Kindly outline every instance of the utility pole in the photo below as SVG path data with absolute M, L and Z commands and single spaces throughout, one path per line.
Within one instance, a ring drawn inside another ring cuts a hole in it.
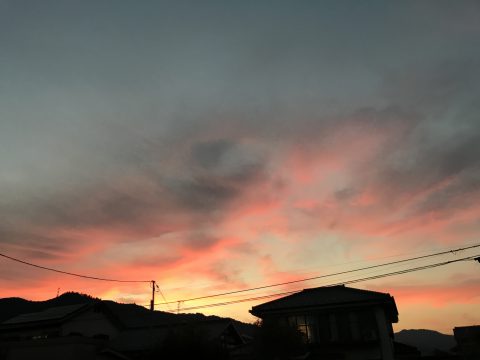
M 152 296 L 150 304 L 150 310 L 153 311 L 154 311 L 155 294 L 156 283 L 155 280 L 153 280 L 151 281 L 152 287 Z

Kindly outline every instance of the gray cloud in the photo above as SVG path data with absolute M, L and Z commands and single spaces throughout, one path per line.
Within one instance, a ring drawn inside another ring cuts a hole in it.
M 29 247 L 32 255 L 43 256 L 68 250 L 75 239 L 55 239 L 39 233 L 51 228 L 120 228 L 129 240 L 188 228 L 189 221 L 206 227 L 219 218 L 252 187 L 272 181 L 271 168 L 282 169 L 282 156 L 293 147 L 312 152 L 341 151 L 347 130 L 359 137 L 389 134 L 374 159 L 358 159 L 353 149 L 351 177 L 334 195 L 348 206 L 348 200 L 370 187 L 380 191 L 384 203 L 394 206 L 402 197 L 417 194 L 453 176 L 454 182 L 418 202 L 411 213 L 467 206 L 477 194 L 480 131 L 478 46 L 472 46 L 480 31 L 473 15 L 479 6 L 461 4 L 453 11 L 443 3 L 434 7 L 406 4 L 367 6 L 353 2 L 350 6 L 309 2 L 293 5 L 284 1 L 275 6 L 245 2 L 227 6 L 217 1 L 200 6 L 190 3 L 149 2 L 131 7 L 126 1 L 113 6 L 92 1 L 70 1 L 63 4 L 6 1 L 0 15 L 1 75 L 0 92 L 0 217 L 13 225 L 2 228 L 2 242 Z M 207 236 L 189 239 L 189 246 L 209 247 L 217 238 Z
M 480 108 L 476 99 L 480 93 L 479 81 L 480 73 L 478 66 L 472 66 L 473 62 L 450 61 L 446 64 L 418 69 L 409 68 L 406 73 L 401 72 L 394 75 L 399 81 L 389 85 L 391 89 L 387 97 L 392 106 L 402 109 L 400 113 L 413 115 L 405 118 L 404 131 L 392 132 L 389 140 L 370 163 L 356 170 L 351 187 L 339 191 L 336 195 L 340 200 L 355 190 L 361 193 L 361 189 L 371 189 L 382 196 L 383 205 L 388 207 L 393 213 L 402 211 L 404 217 L 413 217 L 434 212 L 441 216 L 448 216 L 474 205 L 480 196 L 480 112 Z M 405 199 L 415 199 L 408 210 L 399 208 Z M 379 113 L 379 122 L 386 118 Z M 373 126 L 381 129 L 382 124 L 378 123 Z
M 34 228 L 40 224 L 29 224 L 26 222 L 19 224 L 12 223 L 7 225 L 7 221 L 11 217 L 8 213 L 4 213 L 3 222 L 0 226 L 0 243 L 10 249 L 14 249 L 29 253 L 33 258 L 48 259 L 62 258 L 72 251 L 82 245 L 75 242 L 70 238 L 66 237 L 55 237 L 44 234 L 38 228 Z
M 192 165 L 186 179 L 171 179 L 168 186 L 183 205 L 193 209 L 216 211 L 222 211 L 223 206 L 241 195 L 243 191 L 257 181 L 265 177 L 265 171 L 266 162 L 262 155 L 253 149 L 241 144 L 225 140 L 217 140 L 213 141 L 196 143 L 191 147 L 191 157 Z
M 117 232 L 117 241 L 135 241 L 166 233 L 186 230 L 192 221 L 197 222 L 199 228 L 226 215 L 228 207 L 233 201 L 239 200 L 244 192 L 255 183 L 261 181 L 269 181 L 265 173 L 266 161 L 262 153 L 253 146 L 246 146 L 231 140 L 215 140 L 211 141 L 195 142 L 185 154 L 189 160 L 184 163 L 175 164 L 177 170 L 170 173 L 159 172 L 153 161 L 142 161 L 134 165 L 134 177 L 119 173 L 108 181 L 101 180 L 88 186 L 52 190 L 44 194 L 27 195 L 6 199 L 0 207 L 2 218 L 13 223 L 23 223 L 22 228 L 16 226 L 6 229 L 0 239 L 1 243 L 21 244 L 30 247 L 29 254 L 39 256 L 44 247 L 48 252 L 42 256 L 51 256 L 55 250 L 66 252 L 70 247 L 61 244 L 74 243 L 79 244 L 80 239 L 55 238 L 54 233 L 58 230 L 88 231 L 94 229 L 111 230 Z M 214 236 L 189 234 L 186 245 L 194 249 L 209 247 L 218 241 Z M 48 235 L 30 235 L 40 231 Z M 147 158 L 153 157 L 146 151 Z
M 234 143 L 224 140 L 217 140 L 219 141 L 197 143 L 193 146 L 191 151 L 194 164 L 197 164 L 207 169 L 213 169 L 220 166 L 222 159 L 227 153 L 228 151 L 232 150 Z

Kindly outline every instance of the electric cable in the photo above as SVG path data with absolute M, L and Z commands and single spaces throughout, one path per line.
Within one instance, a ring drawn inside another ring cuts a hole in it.
M 181 302 L 185 302 L 190 301 L 210 298 L 217 297 L 239 293 L 246 292 L 280 286 L 320 279 L 339 275 L 382 267 L 390 265 L 398 264 L 412 261 L 422 259 L 443 255 L 452 253 L 453 255 L 457 252 L 480 247 L 480 244 L 476 244 L 464 247 L 435 253 L 406 259 L 374 265 L 355 269 L 322 275 L 284 282 L 249 288 L 202 296 L 161 303 L 157 305 L 163 305 Z
M 97 277 L 79 274 L 60 270 L 39 265 L 35 264 L 16 258 L 0 253 L 0 256 L 11 260 L 17 262 L 30 266 L 41 269 L 59 273 L 66 275 L 95 280 L 111 282 L 128 283 L 150 283 L 150 280 L 126 280 L 106 278 Z
M 361 278 L 351 280 L 327 285 L 324 286 L 334 286 L 351 284 L 355 283 L 387 277 L 397 275 L 434 268 L 462 261 L 475 261 L 479 255 L 475 255 L 469 257 L 431 264 L 403 270 Z M 254 301 L 269 298 L 289 295 L 303 291 L 300 289 L 292 290 L 293 291 L 282 292 L 243 299 L 224 302 L 189 307 L 181 309 L 183 311 L 188 311 L 212 307 L 220 306 L 229 305 L 237 303 Z

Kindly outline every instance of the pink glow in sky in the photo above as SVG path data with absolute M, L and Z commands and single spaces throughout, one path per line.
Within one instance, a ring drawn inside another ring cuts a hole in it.
M 167 299 L 171 301 L 323 275 L 479 243 L 480 228 L 480 88 L 479 3 L 466 1 L 453 4 L 441 1 L 386 3 L 257 2 L 219 3 L 172 2 L 116 3 L 113 8 L 94 1 L 43 2 L 0 1 L 0 48 L 0 93 L 0 252 L 44 266 L 98 277 L 157 281 Z M 450 333 L 453 327 L 480 323 L 480 264 L 470 261 L 410 274 L 361 283 L 354 286 L 391 293 L 395 298 L 401 316 L 396 328 L 428 328 Z M 45 300 L 60 292 L 77 291 L 107 299 L 148 305 L 150 298 L 149 284 L 120 284 L 68 277 L 0 259 L 0 296 Z M 428 260 L 251 292 L 182 303 L 185 308 L 328 284 L 478 254 L 480 250 L 474 249 Z M 198 310 L 207 313 L 253 321 L 247 310 L 261 301 Z

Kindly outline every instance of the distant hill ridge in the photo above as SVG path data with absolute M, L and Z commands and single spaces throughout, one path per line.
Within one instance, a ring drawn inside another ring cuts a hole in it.
M 0 323 L 21 314 L 40 312 L 52 307 L 92 303 L 102 300 L 91 296 L 74 292 L 67 292 L 55 298 L 43 301 L 31 301 L 16 297 L 12 298 L 4 298 L 0 299 Z M 179 322 L 199 321 L 220 320 L 231 320 L 239 331 L 243 334 L 248 335 L 253 335 L 254 327 L 253 325 L 245 323 L 229 318 L 224 318 L 212 315 L 208 316 L 199 313 L 195 314 L 177 314 L 159 311 L 155 311 L 154 317 L 158 320 L 172 323 Z M 145 308 L 141 306 L 133 304 L 123 304 L 112 301 L 105 301 L 105 304 L 113 309 L 117 309 L 117 312 L 123 314 L 131 326 L 137 326 L 151 317 L 151 312 Z
M 454 336 L 441 333 L 433 330 L 423 329 L 409 329 L 407 330 L 403 330 L 395 334 L 395 341 L 416 347 L 421 351 L 422 355 L 432 355 L 439 351 L 450 353 L 452 349 L 456 346 L 456 342 Z
M 17 297 L 0 299 L 0 323 L 11 318 L 21 314 L 39 312 L 52 307 L 91 303 L 101 300 L 100 299 L 84 294 L 73 292 L 67 292 L 55 298 L 43 301 L 32 301 Z M 455 340 L 453 336 L 426 329 L 409 329 L 395 333 L 395 340 L 402 343 L 413 346 L 419 349 L 423 355 L 430 355 L 439 350 L 443 352 L 450 352 L 456 344 Z M 224 318 L 216 316 L 206 316 L 202 314 L 175 314 L 158 311 L 157 315 L 163 314 L 165 319 L 181 321 L 198 320 L 215 320 Z M 111 301 L 108 301 L 112 306 L 133 310 L 140 315 L 145 315 L 149 312 L 143 307 L 132 304 L 122 304 Z M 233 319 L 226 318 L 232 320 L 237 328 L 241 333 L 249 335 L 253 333 L 253 325 L 244 323 Z

